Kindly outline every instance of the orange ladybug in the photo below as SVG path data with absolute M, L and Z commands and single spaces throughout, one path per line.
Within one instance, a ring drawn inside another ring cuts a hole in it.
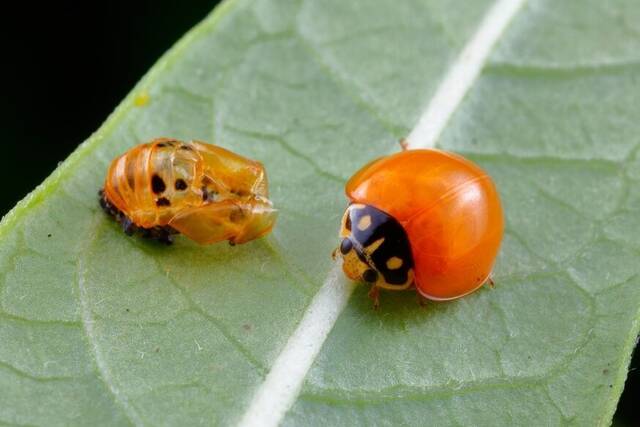
M 369 294 L 377 307 L 379 289 L 402 290 L 414 286 L 421 296 L 434 300 L 450 300 L 469 294 L 490 280 L 491 271 L 502 240 L 504 224 L 502 208 L 496 188 L 490 176 L 474 163 L 458 155 L 434 149 L 418 149 L 404 151 L 371 162 L 351 177 L 344 190 L 351 203 L 343 216 L 340 234 L 341 242 L 334 254 L 343 258 L 343 270 L 350 279 L 370 283 L 372 287 Z
M 128 235 L 138 232 L 144 236 L 171 244 L 173 234 L 181 233 L 200 244 L 207 244 L 227 240 L 232 244 L 243 243 L 267 234 L 274 226 L 276 212 L 268 198 L 268 187 L 266 173 L 261 163 L 243 157 L 217 146 L 197 141 L 183 142 L 168 138 L 159 138 L 147 143 L 138 145 L 112 161 L 105 180 L 104 187 L 100 192 L 100 203 L 104 210 L 119 221 Z

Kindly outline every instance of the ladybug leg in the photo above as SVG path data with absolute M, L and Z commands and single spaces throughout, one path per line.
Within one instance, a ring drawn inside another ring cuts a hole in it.
M 421 307 L 426 307 L 427 305 L 427 299 L 418 292 L 416 292 L 417 300 L 418 305 Z
M 399 140 L 399 144 L 401 147 L 402 151 L 407 151 L 408 149 L 408 142 L 406 138 L 402 138 Z
M 368 297 L 373 301 L 373 305 L 374 311 L 378 309 L 380 305 L 379 300 L 379 287 L 374 285 L 375 286 L 372 286 L 368 294 Z
M 334 261 L 337 259 L 338 247 L 337 247 L 332 251 L 331 256 Z
M 489 286 L 492 290 L 493 289 L 495 288 L 495 284 L 491 276 L 489 276 L 486 281 L 485 284 Z

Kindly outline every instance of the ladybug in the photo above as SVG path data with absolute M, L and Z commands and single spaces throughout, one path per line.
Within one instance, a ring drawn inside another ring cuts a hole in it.
M 350 202 L 343 216 L 340 233 L 341 242 L 333 254 L 343 259 L 343 271 L 350 279 L 371 284 L 369 295 L 377 308 L 379 289 L 402 290 L 414 287 L 421 296 L 433 300 L 450 300 L 469 294 L 487 282 L 491 284 L 490 274 L 502 240 L 504 224 L 502 208 L 497 190 L 490 176 L 474 163 L 458 155 L 434 149 L 417 149 L 403 151 L 371 162 L 352 176 L 346 185 L 345 192 Z
M 135 232 L 168 244 L 172 242 L 172 235 L 181 233 L 200 244 L 208 244 L 228 239 L 230 244 L 243 243 L 267 234 L 275 224 L 276 212 L 268 198 L 268 187 L 266 173 L 261 163 L 243 157 L 217 146 L 198 141 L 184 142 L 168 138 L 159 138 L 132 148 L 119 157 L 113 160 L 108 170 L 103 189 L 99 193 L 101 207 L 121 223 L 126 234 L 131 235 Z

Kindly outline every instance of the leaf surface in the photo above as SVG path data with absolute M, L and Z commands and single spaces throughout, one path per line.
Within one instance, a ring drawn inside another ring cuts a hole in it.
M 345 2 L 341 1 L 227 1 L 164 56 L 105 123 L 49 179 L 2 220 L 0 238 L 0 423 L 39 425 L 206 425 L 238 422 L 333 266 L 330 255 L 345 202 L 343 182 L 366 161 L 396 150 L 395 142 L 410 132 L 448 70 L 479 25 L 492 3 L 436 0 Z M 476 160 L 496 178 L 505 206 L 508 229 L 495 273 L 496 290 L 483 290 L 458 301 L 418 307 L 413 293 L 383 294 L 381 311 L 372 311 L 364 288 L 357 288 L 308 373 L 302 391 L 284 420 L 284 425 L 342 425 L 398 423 L 417 425 L 608 424 L 620 393 L 638 327 L 640 295 L 640 149 L 639 93 L 640 7 L 631 0 L 614 3 L 529 1 L 499 41 L 482 73 L 449 122 L 438 144 Z M 134 144 L 159 136 L 207 140 L 264 162 L 269 174 L 272 198 L 280 210 L 279 224 L 268 238 L 232 248 L 224 244 L 201 248 L 183 238 L 169 248 L 126 237 L 99 209 L 96 194 L 110 160 Z

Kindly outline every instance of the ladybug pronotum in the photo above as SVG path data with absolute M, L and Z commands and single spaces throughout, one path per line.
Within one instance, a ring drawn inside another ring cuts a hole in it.
M 173 234 L 181 233 L 200 244 L 207 244 L 227 240 L 232 244 L 240 244 L 265 235 L 273 228 L 277 213 L 268 199 L 268 185 L 264 167 L 258 162 L 250 160 L 217 146 L 197 141 L 183 142 L 168 138 L 159 138 L 147 143 L 138 145 L 112 161 L 105 180 L 104 187 L 100 192 L 100 203 L 104 210 L 121 222 L 124 232 L 130 235 L 137 231 L 144 236 L 171 244 Z
M 371 284 L 370 296 L 377 307 L 379 289 L 402 290 L 414 287 L 421 296 L 433 300 L 450 300 L 469 294 L 491 280 L 490 276 L 502 239 L 504 226 L 502 209 L 497 190 L 490 176 L 474 163 L 458 155 L 434 149 L 419 149 L 403 151 L 371 162 L 350 178 L 344 190 L 351 203 L 343 216 L 340 234 L 341 242 L 333 255 L 343 258 L 343 271 L 350 279 Z

